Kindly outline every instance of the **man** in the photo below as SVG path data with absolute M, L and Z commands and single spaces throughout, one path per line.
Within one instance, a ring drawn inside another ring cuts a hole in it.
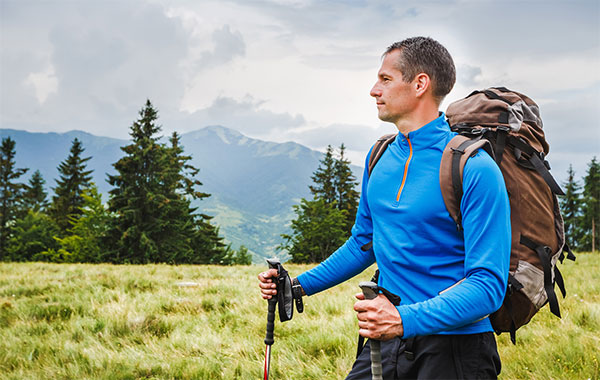
M 423 378 L 496 378 L 500 371 L 500 362 L 490 321 L 486 316 L 501 307 L 506 287 L 510 254 L 510 218 L 509 205 L 502 174 L 491 157 L 482 151 L 467 161 L 463 175 L 463 196 L 461 204 L 463 230 L 458 229 L 445 207 L 439 184 L 439 169 L 443 149 L 453 136 L 443 114 L 438 111 L 439 105 L 455 84 L 455 68 L 451 56 L 443 46 L 431 38 L 416 37 L 392 44 L 385 52 L 377 81 L 369 94 L 375 98 L 380 119 L 395 124 L 399 132 L 395 141 L 389 145 L 370 175 L 365 169 L 360 202 L 352 235 L 345 244 L 318 266 L 298 276 L 297 280 L 308 296 L 348 280 L 376 261 L 380 272 L 378 285 L 401 297 L 402 303 L 397 308 L 382 294 L 368 301 L 359 293 L 355 304 L 360 336 L 381 341 L 384 379 Z M 347 379 L 371 379 L 369 342 L 354 364 Z M 275 294 L 270 278 L 277 274 L 272 270 L 259 274 L 263 299 Z M 372 249 L 365 250 L 372 240 Z

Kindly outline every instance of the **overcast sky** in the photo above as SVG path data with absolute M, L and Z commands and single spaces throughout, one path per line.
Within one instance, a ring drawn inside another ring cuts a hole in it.
M 63 132 L 76 129 L 103 136 L 128 138 L 129 127 L 148 97 L 158 109 L 165 135 L 174 130 L 183 133 L 216 124 L 235 129 L 251 137 L 280 142 L 292 140 L 316 149 L 345 142 L 354 163 L 362 166 L 366 152 L 379 135 L 396 131 L 393 125 L 379 122 L 374 100 L 369 96 L 384 49 L 393 42 L 416 35 L 432 36 L 448 48 L 457 65 L 457 84 L 442 105 L 443 111 L 449 103 L 477 89 L 499 84 L 526 94 L 539 103 L 551 149 L 549 157 L 555 175 L 562 181 L 571 162 L 579 179 L 594 155 L 600 156 L 600 125 L 597 114 L 600 109 L 600 8 L 598 0 L 480 1 L 356 1 L 279 0 L 198 1 L 136 0 L 54 1 L 0 0 L 0 128 Z

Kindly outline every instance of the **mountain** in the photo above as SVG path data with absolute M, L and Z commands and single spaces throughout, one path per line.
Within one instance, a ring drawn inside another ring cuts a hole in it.
M 214 216 L 213 222 L 220 226 L 220 233 L 236 248 L 244 244 L 253 255 L 255 262 L 262 262 L 263 258 L 273 256 L 278 253 L 276 248 L 281 242 L 280 234 L 289 231 L 289 221 L 295 217 L 292 206 L 299 203 L 301 198 L 310 196 L 308 186 L 323 154 L 294 142 L 276 143 L 249 138 L 234 130 L 219 126 L 211 126 L 181 135 L 181 142 L 186 154 L 193 156 L 191 163 L 200 170 L 197 177 L 204 185 L 199 189 L 212 195 L 196 204 L 201 212 Z M 127 140 L 96 136 L 82 131 L 72 131 L 64 133 L 35 133 L 18 130 L 0 129 L 0 138 L 10 136 L 16 143 L 16 166 L 30 169 L 22 181 L 26 181 L 35 170 L 40 170 L 45 180 L 50 198 L 58 174 L 57 167 L 68 155 L 73 139 L 78 137 L 85 149 L 83 157 L 92 157 L 88 162 L 88 168 L 93 170 L 94 180 L 106 201 L 110 185 L 106 182 L 107 174 L 115 174 L 112 164 L 124 154 L 119 148 L 128 144 Z M 362 168 L 352 166 L 355 175 L 359 180 L 362 175 Z

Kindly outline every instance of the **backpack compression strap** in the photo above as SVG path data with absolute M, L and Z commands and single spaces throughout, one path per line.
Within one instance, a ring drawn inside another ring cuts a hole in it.
M 394 141 L 397 135 L 398 134 L 389 134 L 381 137 L 377 140 L 372 149 L 369 157 L 368 166 L 368 172 L 369 177 L 374 167 L 377 162 L 381 157 L 385 151 L 388 145 Z
M 462 230 L 462 217 L 460 209 L 460 203 L 463 193 L 462 186 L 463 182 L 462 180 L 463 172 L 467 159 L 475 155 L 479 149 L 483 148 L 494 158 L 493 152 L 490 142 L 480 136 L 473 138 L 462 135 L 457 135 L 452 138 L 443 151 L 440 167 L 440 186 L 445 205 L 450 215 L 455 222 L 459 230 Z

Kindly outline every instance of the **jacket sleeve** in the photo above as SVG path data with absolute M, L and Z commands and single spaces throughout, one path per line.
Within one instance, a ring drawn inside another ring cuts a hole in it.
M 510 208 L 502 173 L 488 154 L 481 152 L 468 160 L 463 175 L 463 197 L 461 201 L 461 209 L 463 217 L 465 258 L 464 263 L 464 280 L 454 287 L 428 300 L 414 304 L 402 305 L 398 307 L 404 325 L 404 337 L 428 335 L 447 330 L 455 329 L 480 320 L 500 307 L 504 297 L 508 275 L 511 245 Z
M 298 276 L 298 280 L 307 295 L 311 295 L 336 285 L 353 277 L 361 272 L 375 262 L 374 252 L 372 248 L 365 251 L 361 248 L 366 244 L 372 241 L 372 225 L 371 216 L 367 200 L 368 166 L 366 160 L 361 189 L 361 195 L 354 225 L 352 229 L 352 235 L 343 245 L 324 261 L 312 269 Z M 370 154 L 367 157 L 367 161 Z

